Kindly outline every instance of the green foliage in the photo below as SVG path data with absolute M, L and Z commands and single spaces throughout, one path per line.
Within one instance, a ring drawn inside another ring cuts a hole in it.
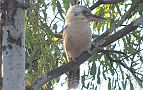
M 34 80 L 47 72 L 52 70 L 66 63 L 66 59 L 65 54 L 62 47 L 62 40 L 58 39 L 54 39 L 54 34 L 59 34 L 62 30 L 64 24 L 64 20 L 66 12 L 70 5 L 71 1 L 69 0 L 31 0 L 32 9 L 29 14 L 25 17 L 26 19 L 26 45 L 25 49 L 26 53 L 26 86 L 30 86 Z M 143 56 L 142 57 L 143 49 L 143 37 L 142 26 L 135 31 L 129 34 L 103 49 L 108 50 L 108 51 L 98 53 L 98 54 L 90 58 L 87 62 L 87 68 L 85 68 L 85 72 L 81 74 L 81 90 L 100 90 L 100 85 L 102 85 L 103 81 L 107 81 L 107 86 L 108 90 L 127 90 L 127 87 L 130 86 L 130 90 L 134 90 L 134 84 L 133 80 L 135 80 L 142 89 L 141 81 L 134 77 L 131 72 L 130 69 L 132 69 L 136 76 L 142 79 L 143 76 L 142 72 Z M 133 4 L 130 0 L 127 0 L 122 3 L 101 5 L 94 10 L 93 11 L 94 14 L 104 16 L 106 19 L 106 21 L 99 23 L 95 22 L 91 23 L 91 27 L 93 31 L 93 38 L 95 39 L 105 31 L 112 27 L 116 27 L 118 21 L 122 19 L 121 17 L 126 13 Z M 143 8 L 142 3 L 137 6 L 124 22 L 120 27 L 116 28 L 112 34 L 118 31 L 127 25 L 141 15 Z M 54 89 L 53 85 L 59 82 L 63 82 L 58 77 L 42 87 L 42 90 L 49 90 Z M 92 4 L 95 3 L 95 0 L 80 0 L 80 4 L 88 6 L 94 5 Z M 122 62 L 125 66 L 125 68 L 122 64 L 117 62 Z M 130 67 L 128 69 L 126 67 Z M 118 51 L 120 52 L 113 52 Z

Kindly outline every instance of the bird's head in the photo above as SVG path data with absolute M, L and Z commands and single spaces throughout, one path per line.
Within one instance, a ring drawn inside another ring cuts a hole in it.
M 69 22 L 76 19 L 76 20 L 80 20 L 78 19 L 82 20 L 95 21 L 99 22 L 103 20 L 103 18 L 98 16 L 93 15 L 90 10 L 90 9 L 87 8 L 83 6 L 75 5 L 71 7 L 70 7 L 67 12 L 66 18 L 66 22 Z

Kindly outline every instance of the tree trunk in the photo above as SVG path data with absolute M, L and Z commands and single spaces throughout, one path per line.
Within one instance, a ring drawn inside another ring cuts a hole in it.
M 0 90 L 2 89 L 2 24 L 0 19 Z
M 24 0 L 4 0 L 4 4 L 5 4 L 4 8 L 6 12 L 5 15 L 5 20 L 3 28 L 3 40 L 2 44 L 3 48 L 2 55 L 3 53 L 3 90 L 25 90 L 25 34 L 24 30 L 25 24 L 25 16 L 24 18 L 25 13 L 24 9 L 22 7 L 18 6 L 24 2 Z
M 2 18 L 1 20 L 2 12 L 2 8 L 0 4 L 0 6 L 0 90 L 2 90 Z M 3 1 L 4 0 L 0 0 L 0 3 Z

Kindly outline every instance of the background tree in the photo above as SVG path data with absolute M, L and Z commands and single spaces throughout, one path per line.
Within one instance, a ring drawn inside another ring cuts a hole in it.
M 28 1 L 20 0 L 0 0 L 0 90 L 25 90 L 25 33 L 24 29 L 25 25 L 25 9 L 29 6 L 27 2 Z M 2 69 L 3 66 L 3 71 Z
M 87 69 L 83 70 L 81 78 L 81 89 L 93 90 L 100 89 L 100 85 L 105 79 L 108 83 L 108 90 L 115 90 L 113 89 L 122 90 L 126 90 L 129 85 L 130 89 L 134 89 L 134 81 L 138 82 L 138 84 L 142 89 L 142 65 L 143 59 L 142 52 L 143 46 L 142 42 L 143 38 L 142 25 L 139 24 L 143 23 L 142 17 L 143 19 L 142 13 L 143 9 L 142 4 L 143 6 L 143 0 L 126 0 L 122 2 L 118 3 L 114 3 L 114 1 L 123 1 L 121 0 L 109 0 L 111 4 L 104 4 L 106 3 L 110 3 L 106 0 L 105 1 L 101 0 L 97 1 L 93 0 L 80 0 L 80 5 L 84 5 L 90 8 L 96 15 L 100 15 L 106 18 L 105 22 L 99 23 L 94 22 L 90 24 L 93 31 L 93 40 L 98 39 L 100 35 L 104 36 L 103 32 L 107 31 L 107 32 L 111 38 L 106 37 L 106 40 L 111 43 L 117 37 L 117 41 L 109 45 L 105 43 L 105 48 L 101 50 L 94 56 L 90 57 L 86 64 Z M 54 37 L 56 33 L 59 35 L 63 28 L 64 24 L 64 19 L 66 12 L 72 2 L 69 0 L 31 0 L 31 7 L 27 11 L 27 16 L 25 17 L 26 21 L 26 50 L 25 48 L 26 54 L 26 87 L 33 86 L 33 81 L 37 80 L 37 78 L 41 78 L 44 74 L 52 70 L 67 63 L 64 52 L 62 46 L 61 40 Z M 59 82 L 62 84 L 66 82 L 57 78 L 50 80 L 40 88 L 44 90 L 50 89 L 54 89 L 54 84 Z M 102 4 L 94 10 L 95 7 L 90 7 L 91 5 L 98 6 L 98 4 Z M 92 5 L 96 2 L 97 5 Z M 125 37 L 121 37 L 125 35 Z M 129 32 L 130 29 L 130 34 Z
M 0 89 L 2 89 L 2 19 L 0 17 Z M 2 13 L 2 11 L 0 8 L 0 13 Z M 4 0 L 0 0 L 0 4 L 2 1 Z M 1 5 L 0 7 L 1 8 Z

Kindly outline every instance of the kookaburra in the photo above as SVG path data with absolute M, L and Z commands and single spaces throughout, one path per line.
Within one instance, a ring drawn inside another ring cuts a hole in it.
M 101 18 L 98 17 L 90 13 L 92 12 L 87 8 L 83 6 L 75 5 L 73 6 L 71 6 L 67 12 L 65 20 L 65 29 L 63 33 L 63 44 L 64 48 L 68 61 L 74 60 L 74 59 L 84 51 L 85 51 L 89 50 L 91 46 L 92 34 L 90 27 L 90 21 L 99 21 L 97 22 L 101 21 Z M 70 71 L 68 75 L 68 88 L 71 90 L 71 89 L 75 89 L 78 88 L 79 80 L 80 76 L 80 72 L 79 67 L 77 68 L 72 68 L 74 69 Z

